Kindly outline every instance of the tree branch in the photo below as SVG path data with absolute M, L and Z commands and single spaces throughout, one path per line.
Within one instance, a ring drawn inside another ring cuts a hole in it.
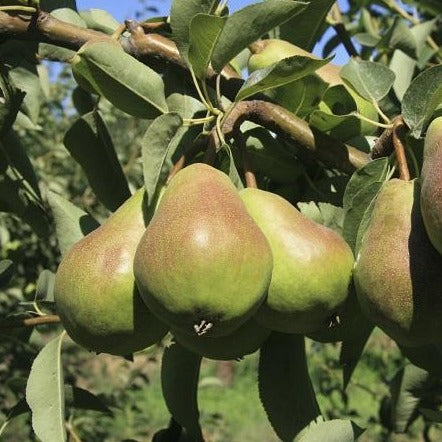
M 26 327 L 32 327 L 40 325 L 45 325 L 49 324 L 60 323 L 60 317 L 57 315 L 44 315 L 46 316 L 41 316 L 30 318 L 22 318 L 18 319 L 16 318 L 8 319 L 0 323 L 0 329 L 6 329 Z

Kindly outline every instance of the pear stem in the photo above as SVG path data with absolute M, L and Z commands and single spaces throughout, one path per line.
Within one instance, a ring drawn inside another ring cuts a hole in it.
M 4 321 L 0 323 L 0 329 L 6 329 L 26 327 L 32 327 L 40 325 L 45 325 L 49 324 L 60 323 L 60 317 L 57 315 L 47 315 L 43 316 L 40 316 L 32 318 L 10 319 Z
M 394 120 L 392 136 L 393 136 L 393 144 L 396 156 L 398 162 L 399 172 L 399 176 L 401 180 L 408 181 L 410 180 L 410 175 L 407 163 L 405 149 L 402 141 L 400 135 L 400 133 L 404 127 L 404 121 L 402 117 L 399 117 Z
M 244 138 L 242 134 L 237 127 L 234 132 L 234 137 L 240 149 L 243 163 L 244 176 L 246 183 L 247 188 L 258 188 L 256 177 L 253 171 L 250 156 L 247 150 L 246 144 Z

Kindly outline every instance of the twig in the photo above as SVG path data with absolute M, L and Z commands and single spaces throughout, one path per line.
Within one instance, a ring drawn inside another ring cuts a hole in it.
M 393 140 L 392 138 L 393 128 L 386 128 L 380 136 L 376 141 L 371 151 L 370 156 L 371 159 L 375 159 L 388 156 L 394 151 Z
M 27 327 L 32 327 L 40 325 L 52 324 L 56 323 L 60 323 L 60 317 L 57 315 L 46 315 L 44 316 L 40 316 L 32 318 L 24 318 L 16 319 L 18 318 L 10 319 L 6 320 L 0 323 L 0 329 L 5 329 Z
M 256 177 L 254 173 L 252 168 L 250 156 L 247 150 L 246 144 L 243 136 L 241 132 L 237 126 L 234 131 L 234 138 L 238 145 L 240 149 L 242 158 L 244 175 L 247 188 L 258 188 Z
M 350 57 L 358 57 L 359 55 L 356 49 L 344 24 L 343 20 L 342 15 L 337 2 L 335 2 L 330 12 L 331 18 L 331 24 L 341 42 L 344 46 L 347 52 Z
M 405 149 L 401 139 L 400 134 L 404 126 L 404 121 L 402 117 L 399 117 L 395 119 L 393 126 L 393 144 L 396 156 L 398 162 L 399 172 L 399 176 L 401 180 L 410 181 L 410 175 L 408 167 L 406 158 Z

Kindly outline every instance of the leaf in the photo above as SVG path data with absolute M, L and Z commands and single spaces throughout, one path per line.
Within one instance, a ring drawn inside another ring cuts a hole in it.
M 318 40 L 324 26 L 327 14 L 334 2 L 334 0 L 312 0 L 305 9 L 300 12 L 297 16 L 280 25 L 278 38 L 288 41 L 295 45 L 300 47 L 306 50 L 311 51 Z
M 172 416 L 179 424 L 185 428 L 194 441 L 204 441 L 199 423 L 199 413 L 197 399 L 198 382 L 201 362 L 201 357 L 191 352 L 175 342 L 164 350 L 161 369 L 161 381 L 163 396 L 168 409 Z
M 416 77 L 410 85 L 404 95 L 402 105 L 402 114 L 406 123 L 410 127 L 413 136 L 418 137 L 421 135 L 423 129 L 435 110 L 442 102 L 442 65 L 438 65 L 429 68 Z
M 227 19 L 226 17 L 217 17 L 205 14 L 198 14 L 190 21 L 190 44 L 188 58 L 196 77 L 204 81 L 213 51 Z
M 360 428 L 353 422 L 349 420 L 336 419 L 332 420 L 311 424 L 307 430 L 296 442 L 321 442 L 325 441 L 330 442 L 354 442 L 365 430 Z
M 234 158 L 232 154 L 232 151 L 229 145 L 225 144 L 220 147 L 223 149 L 228 153 L 229 163 L 228 171 L 228 175 L 230 179 L 237 189 L 240 190 L 244 188 L 244 186 L 240 176 L 236 167 Z
M 60 251 L 62 255 L 74 244 L 99 226 L 99 224 L 94 218 L 59 195 L 50 191 L 47 194 L 48 202 L 52 210 L 55 222 L 56 234 Z
M 45 269 L 40 274 L 38 278 L 36 286 L 36 290 L 34 298 L 34 301 L 39 301 L 43 300 L 48 301 L 54 301 L 54 294 L 55 274 L 49 270 Z
M 148 128 L 143 138 L 142 145 L 143 170 L 145 186 L 148 197 L 148 203 L 150 207 L 153 204 L 161 183 L 161 174 L 167 158 L 176 136 L 183 123 L 181 117 L 176 113 L 168 113 L 156 118 Z
M 346 210 L 350 208 L 356 194 L 364 187 L 376 181 L 382 181 L 387 177 L 388 171 L 388 158 L 379 158 L 370 162 L 353 173 L 346 188 L 343 200 L 343 206 Z
M 261 348 L 260 355 L 258 377 L 259 395 L 270 422 L 279 438 L 284 441 L 292 441 L 298 433 L 306 427 L 321 414 L 315 396 L 307 368 L 304 340 L 304 336 L 293 334 L 285 334 L 273 332 Z
M 428 372 L 411 364 L 409 364 L 397 372 L 391 383 L 390 388 L 392 399 L 392 420 L 394 431 L 399 432 L 406 432 L 408 427 L 413 420 L 417 411 L 423 392 L 430 378 L 430 376 Z
M 39 0 L 40 4 L 40 8 L 44 11 L 50 12 L 55 9 L 66 8 L 70 8 L 74 10 L 77 10 L 76 4 L 76 0 Z
M 98 198 L 109 210 L 114 211 L 125 201 L 131 196 L 127 181 L 119 161 L 108 130 L 106 125 L 99 111 L 94 111 L 81 116 L 78 120 L 77 119 L 66 133 L 63 141 L 66 148 L 77 163 L 79 163 L 86 175 L 89 183 L 92 189 Z
M 9 283 L 9 282 L 13 275 L 15 270 L 15 266 L 14 262 L 8 259 L 3 259 L 1 260 L 0 261 L 0 287 L 2 287 Z
M 79 12 L 80 17 L 83 19 L 89 29 L 93 29 L 110 35 L 119 27 L 119 22 L 110 14 L 106 11 L 101 9 L 92 8 L 88 10 L 84 10 Z
M 329 59 L 323 60 L 302 56 L 296 55 L 284 59 L 265 68 L 254 71 L 246 80 L 236 96 L 235 101 L 240 101 L 250 96 L 263 91 L 281 86 L 302 78 L 312 73 L 329 62 Z
M 310 115 L 309 120 L 309 124 L 322 132 L 326 133 L 335 138 L 345 142 L 360 134 L 361 130 L 361 122 L 359 118 L 352 114 L 336 115 L 320 110 L 314 110 Z
M 42 349 L 33 362 L 26 389 L 26 399 L 32 412 L 32 424 L 35 434 L 44 442 L 59 442 L 67 440 L 65 426 L 64 380 L 61 359 L 61 350 L 62 340 L 64 336 L 64 331 L 61 335 L 52 340 Z
M 442 423 L 442 411 L 440 410 L 434 410 L 426 408 L 419 408 L 419 410 L 426 420 L 437 423 Z
M 170 14 L 170 24 L 173 34 L 173 39 L 176 43 L 182 57 L 187 60 L 189 47 L 190 33 L 190 24 L 192 19 L 199 13 L 208 14 L 213 14 L 213 13 L 220 2 L 220 0 L 173 0 L 171 5 Z
M 335 206 L 331 204 L 322 202 L 316 203 L 311 201 L 307 203 L 303 202 L 298 202 L 297 205 L 302 214 L 306 216 L 310 219 L 316 222 L 332 229 L 341 234 L 344 218 L 344 212 L 343 208 Z
M 165 98 L 163 80 L 159 74 L 127 53 L 118 45 L 105 42 L 96 42 L 82 47 L 78 52 L 78 60 L 74 62 L 73 69 L 76 73 L 84 77 L 94 88 L 98 92 L 118 108 L 127 113 L 136 117 L 150 119 L 167 112 L 167 106 Z
M 65 385 L 64 389 L 65 401 L 67 407 L 71 407 L 76 409 L 89 410 L 112 414 L 112 412 L 97 396 L 90 392 L 84 389 L 70 385 Z
M 358 94 L 367 100 L 379 100 L 386 96 L 390 89 L 395 79 L 395 74 L 387 67 L 383 64 L 369 61 L 351 59 L 348 63 L 341 68 L 340 73 L 341 77 L 346 81 L 351 84 Z
M 304 3 L 291 0 L 268 0 L 264 2 L 250 5 L 230 15 L 227 20 L 213 52 L 212 63 L 214 69 L 219 73 L 225 65 L 251 43 L 255 41 L 267 32 L 296 15 L 307 5 Z
M 376 197 L 383 185 L 385 181 L 376 181 L 365 186 L 357 193 L 353 199 L 351 207 L 345 211 L 345 215 L 343 229 L 343 236 L 352 249 L 355 256 L 357 256 L 358 248 L 358 237 L 361 237 L 360 232 L 361 223 L 367 211 L 371 213 L 372 207 L 369 206 Z
M 0 90 L 2 98 L 3 98 L 0 103 L 0 135 L 2 136 L 10 130 L 15 121 L 23 100 L 26 93 L 14 87 L 11 83 L 6 71 L 7 70 L 0 66 Z
M 405 54 L 413 58 L 417 58 L 417 42 L 411 30 L 404 21 L 398 16 L 396 16 L 392 25 L 382 37 L 378 44 L 378 47 L 389 49 L 400 49 Z

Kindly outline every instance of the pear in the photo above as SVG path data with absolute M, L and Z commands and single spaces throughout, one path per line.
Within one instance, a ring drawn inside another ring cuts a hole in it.
M 368 226 L 363 236 L 354 271 L 354 281 L 361 308 L 369 319 L 402 346 L 424 346 L 442 341 L 442 295 L 442 257 L 431 244 L 424 227 L 419 205 L 419 183 L 415 180 L 409 181 L 394 179 L 384 184 L 376 199 Z
M 87 235 L 67 251 L 61 262 L 56 275 L 54 293 L 57 311 L 68 334 L 75 342 L 89 350 L 119 355 L 126 355 L 143 349 L 159 341 L 167 332 L 167 327 L 151 314 L 143 302 L 136 289 L 133 271 L 133 261 L 137 245 L 145 230 L 142 204 L 145 193 L 142 188 L 131 197 L 101 226 Z
M 219 337 L 231 333 L 252 316 L 264 300 L 272 273 L 272 253 L 266 238 L 248 213 L 233 184 L 225 174 L 208 165 L 196 163 L 185 168 L 176 174 L 167 187 L 155 213 L 138 246 L 134 262 L 134 273 L 141 295 L 149 308 L 173 329 L 182 333 Z
M 177 342 L 195 353 L 207 358 L 217 360 L 230 360 L 242 358 L 244 356 L 253 353 L 259 349 L 268 337 L 271 331 L 261 326 L 252 318 L 242 325 L 232 333 L 223 337 L 213 338 L 202 336 L 194 336 L 172 331 Z
M 353 255 L 349 246 L 336 232 L 309 219 L 283 198 L 270 192 L 249 188 L 240 191 L 240 195 L 252 217 L 267 237 L 273 253 L 273 270 L 267 299 L 255 316 L 256 321 L 265 327 L 284 333 L 308 333 L 316 331 L 329 324 L 337 310 L 347 297 L 353 263 Z
M 251 54 L 248 63 L 249 74 L 258 69 L 264 68 L 285 58 L 298 55 L 307 57 L 316 58 L 313 54 L 287 41 L 276 39 L 268 39 L 257 42 L 251 49 L 255 52 Z M 316 75 L 332 87 L 337 86 L 344 87 L 354 101 L 358 111 L 362 115 L 374 121 L 378 121 L 378 114 L 373 104 L 361 96 L 344 82 L 339 73 L 340 67 L 331 63 L 328 63 L 317 70 Z M 285 106 L 290 103 L 290 85 L 280 88 L 284 93 L 277 94 L 276 101 Z M 373 135 L 376 131 L 376 127 L 371 124 L 364 121 L 360 121 L 360 130 L 363 135 Z M 323 100 L 318 107 L 325 112 L 334 113 L 332 107 L 336 107 L 336 103 L 325 102 Z M 294 99 L 299 100 L 299 96 L 295 95 Z M 339 94 L 340 98 L 343 95 Z
M 424 145 L 424 155 L 421 178 L 422 185 L 421 196 L 421 209 L 423 218 L 427 233 L 434 247 L 442 254 L 442 117 L 438 117 L 432 121 L 428 128 Z

